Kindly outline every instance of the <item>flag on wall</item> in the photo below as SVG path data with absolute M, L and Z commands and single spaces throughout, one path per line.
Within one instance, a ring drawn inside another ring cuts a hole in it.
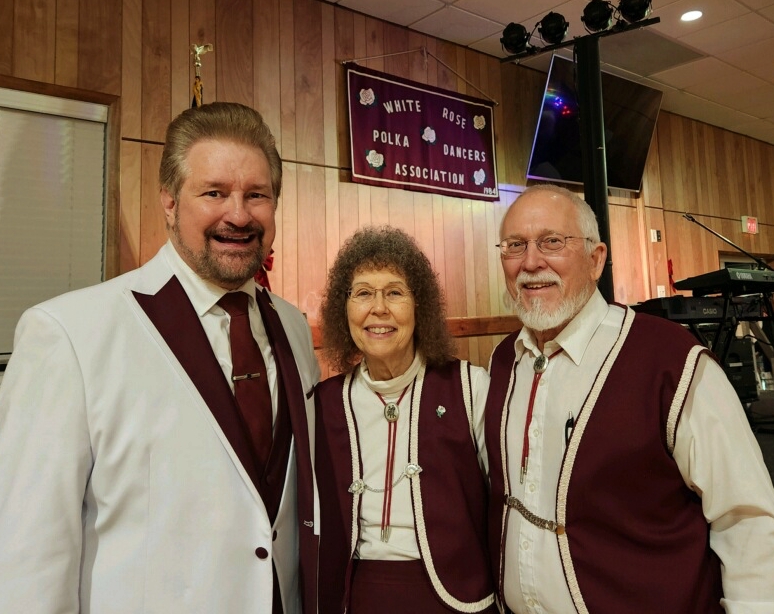
M 397 77 L 348 63 L 347 68 L 352 174 L 353 182 L 483 200 L 499 200 L 494 143 L 493 106 L 491 102 Z

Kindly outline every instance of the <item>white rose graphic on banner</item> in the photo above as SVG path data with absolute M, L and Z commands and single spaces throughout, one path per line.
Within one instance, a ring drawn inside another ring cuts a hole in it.
M 435 131 L 432 127 L 428 126 L 424 128 L 422 135 L 422 139 L 430 144 L 434 144 L 436 141 L 436 135 Z
M 361 89 L 359 93 L 361 105 L 369 107 L 374 105 L 376 102 L 376 96 L 372 88 L 366 89 Z
M 478 169 L 480 170 L 475 171 L 473 175 L 474 183 L 477 185 L 482 185 L 486 180 L 486 172 L 482 169 Z
M 483 130 L 486 126 L 486 120 L 484 116 L 476 115 L 473 120 L 473 124 L 475 129 L 478 130 Z
M 378 171 L 381 171 L 384 166 L 384 156 L 375 150 L 368 150 L 366 156 L 366 160 L 371 168 L 373 168 Z

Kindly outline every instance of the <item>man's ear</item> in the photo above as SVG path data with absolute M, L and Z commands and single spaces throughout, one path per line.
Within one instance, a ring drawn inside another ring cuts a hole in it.
M 590 256 L 592 261 L 592 272 L 593 280 L 596 281 L 600 278 L 605 266 L 607 254 L 607 245 L 601 242 L 592 249 Z
M 169 227 L 173 226 L 175 217 L 176 204 L 177 204 L 173 196 L 163 187 L 160 191 L 160 200 L 163 210 L 167 225 Z

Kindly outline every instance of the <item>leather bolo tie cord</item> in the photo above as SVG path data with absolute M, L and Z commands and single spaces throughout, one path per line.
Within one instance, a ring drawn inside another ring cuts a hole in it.
M 563 351 L 561 348 L 547 357 L 541 353 L 536 359 L 533 369 L 535 369 L 526 418 L 525 423 L 520 475 L 520 483 L 523 483 L 528 470 L 529 452 L 529 428 L 532 418 L 536 393 L 540 380 L 548 365 L 551 359 Z
M 398 407 L 403 399 L 410 385 L 409 383 L 402 391 L 396 403 L 387 403 L 379 392 L 374 391 L 376 395 L 384 405 L 384 414 L 388 424 L 388 443 L 384 487 L 383 504 L 381 524 L 381 540 L 386 543 L 389 539 L 390 533 L 390 523 L 394 470 L 395 455 L 397 428 L 397 422 L 399 415 Z

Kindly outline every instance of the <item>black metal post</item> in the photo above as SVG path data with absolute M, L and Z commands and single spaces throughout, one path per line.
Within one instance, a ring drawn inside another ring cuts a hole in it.
M 599 42 L 599 38 L 593 35 L 577 39 L 575 44 L 577 84 L 580 119 L 580 126 L 582 169 L 585 199 L 594 211 L 598 220 L 601 240 L 607 245 L 607 259 L 598 286 L 601 293 L 606 300 L 613 301 L 614 297 L 607 191 L 607 178 L 605 152 L 605 142 Z

